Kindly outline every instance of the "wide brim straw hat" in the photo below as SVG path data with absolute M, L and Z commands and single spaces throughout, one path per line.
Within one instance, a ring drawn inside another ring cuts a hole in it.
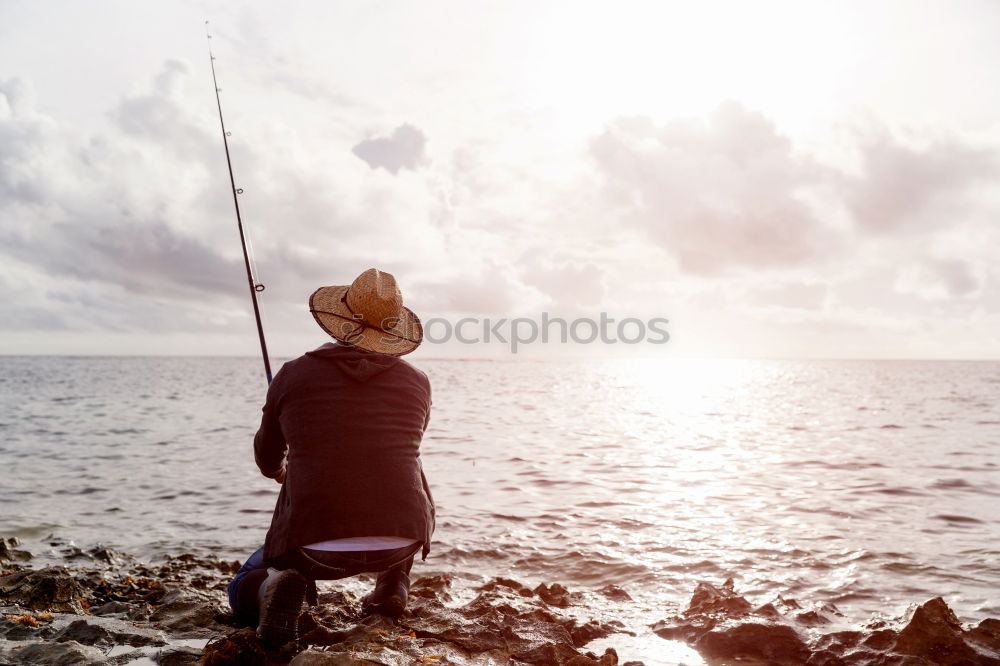
M 393 275 L 372 268 L 365 271 L 355 279 L 351 285 L 321 287 L 312 294 L 309 302 L 310 310 L 320 327 L 338 341 L 370 351 L 395 356 L 401 356 L 411 352 L 419 346 L 423 336 L 422 325 L 417 315 L 403 305 L 401 293 Z

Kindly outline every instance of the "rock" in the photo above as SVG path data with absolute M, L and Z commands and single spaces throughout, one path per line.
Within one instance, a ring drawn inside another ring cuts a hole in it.
M 0 578 L 0 601 L 16 604 L 34 610 L 51 610 L 65 612 L 82 612 L 80 599 L 83 595 L 83 589 L 65 567 L 48 567 L 37 571 L 26 570 Z
M 773 666 L 781 665 L 797 666 L 805 663 L 811 653 L 801 636 L 790 626 L 779 624 L 760 624 L 753 622 L 747 622 L 728 627 L 719 631 L 709 631 L 694 643 L 693 647 L 707 659 L 746 661 L 761 660 Z
M 624 590 L 616 585 L 610 584 L 599 589 L 598 592 L 610 600 L 618 602 L 628 602 L 632 601 L 632 597 Z
M 706 582 L 699 582 L 691 599 L 686 614 L 719 614 L 728 617 L 738 617 L 746 615 L 750 612 L 751 606 L 749 602 L 735 592 L 733 579 L 729 578 L 720 588 Z
M 49 638 L 55 631 L 51 625 L 52 614 L 43 613 L 35 614 L 11 607 L 0 608 L 0 638 L 12 641 L 37 640 L 43 640 Z
M 15 549 L 20 543 L 16 537 L 5 537 L 0 539 L 0 563 L 7 562 L 26 562 L 32 558 L 31 552 Z
M 267 655 L 256 634 L 254 629 L 245 629 L 217 637 L 209 642 L 202 651 L 202 663 L 206 666 L 230 666 L 234 665 L 249 666 L 264 666 Z
M 104 604 L 90 608 L 89 611 L 92 615 L 100 616 L 115 615 L 125 615 L 135 607 L 131 604 L 120 601 L 111 601 Z
M 567 608 L 571 603 L 571 596 L 565 587 L 557 583 L 550 585 L 550 586 L 543 583 L 536 587 L 533 591 L 536 594 L 548 605 L 560 608 Z
M 873 621 L 860 630 L 820 632 L 841 614 L 832 604 L 805 611 L 797 601 L 781 599 L 752 609 L 748 601 L 736 593 L 730 579 L 721 588 L 704 582 L 697 585 L 688 608 L 683 614 L 655 624 L 654 632 L 663 637 L 684 640 L 710 662 L 766 663 L 774 665 L 845 666 L 849 665 L 906 666 L 1000 666 L 1000 620 L 985 620 L 973 629 L 965 630 L 952 611 L 941 598 L 935 598 L 918 607 L 907 622 Z
M 535 594 L 531 589 L 517 581 L 507 578 L 501 577 L 497 577 L 483 585 L 479 589 L 484 592 L 493 591 L 499 587 L 503 587 L 512 590 L 523 597 L 530 597 Z
M 201 658 L 203 653 L 200 649 L 184 646 L 170 646 L 162 649 L 159 654 L 157 660 L 158 666 L 184 666 L 190 664 L 197 664 Z
M 59 642 L 75 641 L 82 644 L 103 647 L 109 647 L 115 645 L 126 645 L 137 647 L 154 645 L 161 646 L 167 644 L 163 632 L 141 627 L 137 627 L 130 623 L 108 618 L 88 617 L 71 622 L 53 636 L 53 640 Z
M 149 617 L 149 621 L 159 628 L 175 636 L 187 638 L 212 638 L 225 631 L 229 628 L 220 623 L 221 615 L 220 610 L 215 606 L 195 599 L 176 599 L 160 606 Z
M 102 651 L 94 647 L 70 641 L 61 643 L 43 642 L 30 644 L 18 650 L 12 650 L 6 654 L 0 651 L 0 658 L 7 658 L 12 660 L 0 663 L 27 664 L 34 666 L 83 666 L 93 664 L 106 664 L 106 657 Z
M 300 641 L 268 652 L 251 629 L 237 629 L 230 614 L 219 610 L 229 578 L 239 563 L 184 554 L 157 565 L 141 564 L 129 556 L 100 547 L 79 550 L 87 557 L 76 557 L 72 542 L 53 541 L 73 558 L 84 562 L 76 568 L 20 569 L 0 575 L 0 664 L 122 664 L 153 660 L 160 664 L 246 664 L 250 666 L 380 664 L 384 666 L 435 664 L 573 666 L 617 666 L 619 657 L 610 647 L 601 656 L 584 650 L 591 642 L 618 634 L 636 635 L 619 622 L 588 619 L 588 600 L 605 611 L 609 602 L 630 603 L 628 592 L 609 584 L 594 593 L 575 593 L 558 584 L 540 584 L 533 590 L 512 578 L 493 578 L 478 586 L 465 577 L 440 574 L 418 578 L 411 587 L 410 608 L 397 620 L 359 614 L 358 594 L 368 581 L 324 584 L 319 605 L 304 610 L 299 619 Z M 1000 620 L 986 619 L 970 629 L 963 626 L 941 598 L 933 599 L 917 608 L 904 620 L 878 620 L 845 632 L 844 619 L 833 605 L 815 607 L 781 596 L 767 603 L 749 603 L 728 579 L 724 584 L 698 582 L 686 610 L 653 626 L 658 635 L 687 642 L 709 662 L 809 666 L 979 666 L 1000 666 Z M 211 638 L 203 650 L 182 645 L 181 638 Z M 452 598 L 468 599 L 471 592 L 477 595 L 469 602 L 455 606 Z M 147 617 L 154 626 L 137 626 L 136 622 Z
M 961 624 L 942 598 L 936 597 L 923 604 L 915 610 L 910 620 L 897 637 L 892 651 L 901 655 L 911 655 L 925 659 L 936 665 L 949 666 L 963 664 L 1000 664 L 1000 654 L 995 653 L 1000 647 L 1000 642 L 993 642 L 993 646 L 983 645 L 995 652 L 989 657 L 983 655 L 968 643 Z
M 446 608 L 438 604 L 429 603 L 413 613 L 418 616 L 406 620 L 406 624 L 420 637 L 452 644 L 473 653 L 496 651 L 505 652 L 522 661 L 535 664 L 560 663 L 577 654 L 572 636 L 558 618 L 533 602 L 528 602 L 510 587 L 503 586 L 483 593 L 467 605 L 456 609 Z
M 576 655 L 560 663 L 559 666 L 617 666 L 618 662 L 618 656 L 616 651 L 612 648 L 607 648 L 604 654 L 599 658 L 591 652 L 586 655 Z
M 362 666 L 382 663 L 357 657 L 347 652 L 327 652 L 310 649 L 298 654 L 289 664 L 289 666 Z
M 451 596 L 448 591 L 453 582 L 452 576 L 442 575 L 436 575 L 434 576 L 427 576 L 419 578 L 412 583 L 409 592 L 410 597 L 420 597 L 436 599 L 443 601 L 447 601 L 451 600 Z
M 84 552 L 94 560 L 113 566 L 121 564 L 123 560 L 122 554 L 101 545 L 98 545 Z
M 587 663 L 592 664 L 593 660 L 579 654 L 565 642 L 527 642 L 511 651 L 511 657 L 529 664 L 536 664 L 540 666 L 557 666 L 568 663 L 572 660 L 577 660 L 577 666 L 580 666 L 580 659 L 585 659 Z
M 966 632 L 966 640 L 971 644 L 985 650 L 996 649 L 1000 644 L 1000 620 L 994 619 L 985 619 L 976 626 Z
M 608 624 L 591 620 L 582 625 L 577 625 L 576 620 L 571 618 L 567 621 L 563 622 L 563 625 L 571 635 L 573 643 L 576 647 L 582 647 L 594 640 L 608 636 L 617 631 L 617 629 Z

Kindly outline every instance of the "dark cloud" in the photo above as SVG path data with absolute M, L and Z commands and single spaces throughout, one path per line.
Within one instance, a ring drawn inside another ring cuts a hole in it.
M 420 129 L 410 124 L 404 124 L 395 129 L 392 135 L 388 137 L 380 137 L 364 140 L 353 147 L 352 152 L 374 169 L 381 167 L 395 175 L 403 168 L 415 170 L 425 161 L 425 149 L 427 141 L 426 137 Z
M 76 220 L 72 223 L 50 224 L 29 233 L 19 233 L 0 226 L 0 243 L 7 252 L 53 276 L 112 283 L 132 292 L 147 294 L 159 294 L 167 298 L 189 296 L 194 292 L 210 292 L 233 293 L 239 285 L 243 267 L 242 260 L 226 259 L 219 252 L 195 239 L 173 230 L 162 221 L 144 221 L 132 224 L 94 224 L 87 220 Z
M 765 267 L 799 264 L 830 245 L 830 234 L 798 194 L 800 190 L 822 183 L 822 171 L 813 163 L 794 154 L 791 143 L 764 116 L 733 102 L 721 105 L 706 122 L 675 121 L 659 127 L 644 118 L 618 120 L 591 143 L 592 152 L 625 219 L 640 227 L 675 256 L 682 268 L 688 272 L 708 274 L 736 266 Z
M 76 293 L 71 288 L 84 283 L 111 303 L 107 290 L 183 303 L 198 301 L 243 302 L 247 286 L 216 118 L 207 112 L 199 116 L 183 101 L 183 88 L 190 83 L 190 67 L 178 61 L 168 61 L 154 78 L 150 90 L 125 97 L 108 115 L 111 125 L 99 133 L 82 134 L 72 128 L 63 128 L 34 108 L 30 87 L 20 80 L 0 81 L 0 255 L 34 268 L 55 290 L 41 297 L 64 309 L 52 294 Z M 317 219 L 325 219 L 329 236 L 339 231 L 338 213 L 310 192 L 326 192 L 318 183 L 306 182 L 288 170 L 271 170 L 265 175 L 249 169 L 247 181 L 259 185 L 264 210 L 253 210 L 243 218 L 283 219 L 281 233 L 261 225 L 259 237 L 268 239 L 264 276 L 276 279 L 267 293 L 301 300 L 302 294 L 291 285 L 301 282 L 317 286 L 330 279 L 329 264 L 348 252 L 340 242 L 329 242 L 321 255 L 295 246 L 289 228 L 306 225 L 315 236 Z M 31 321 L 55 329 L 57 318 L 33 316 Z M 203 108 L 214 113 L 214 103 Z M 308 250 L 324 245 L 315 241 Z
M 940 138 L 921 148 L 911 147 L 900 142 L 886 131 L 875 129 L 862 133 L 860 148 L 862 174 L 856 177 L 844 177 L 844 196 L 859 228 L 876 233 L 886 233 L 901 229 L 916 230 L 952 224 L 965 208 L 965 197 L 974 185 L 994 179 L 1000 174 L 995 152 L 969 146 L 954 138 Z
M 187 173 L 204 165 L 209 156 L 204 146 L 210 142 L 199 122 L 184 111 L 174 98 L 188 70 L 182 63 L 168 62 L 154 81 L 154 92 L 124 99 L 112 116 L 123 135 L 86 137 L 62 130 L 52 120 L 36 112 L 27 101 L 26 85 L 15 81 L 0 83 L 0 93 L 14 112 L 0 119 L 0 191 L 5 195 L 0 202 L 0 251 L 58 278 L 111 283 L 135 293 L 159 293 L 224 292 L 239 284 L 241 261 L 235 261 L 206 242 L 179 228 L 178 220 L 166 217 L 171 188 L 178 184 L 157 178 L 183 161 Z M 202 193 L 202 184 L 175 195 L 182 201 Z

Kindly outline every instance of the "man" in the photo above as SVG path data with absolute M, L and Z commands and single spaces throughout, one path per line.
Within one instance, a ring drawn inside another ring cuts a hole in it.
M 307 593 L 315 593 L 314 580 L 343 578 L 367 571 L 380 571 L 373 591 L 363 601 L 362 612 L 398 617 L 406 607 L 411 561 L 418 550 L 426 559 L 435 519 L 433 500 L 420 463 L 419 446 L 429 418 L 431 391 L 426 375 L 398 357 L 416 349 L 423 336 L 418 316 L 405 307 L 393 275 L 369 268 L 348 286 L 321 287 L 310 298 L 310 310 L 320 327 L 337 340 L 284 364 L 269 387 L 261 424 L 254 441 L 255 459 L 261 473 L 282 485 L 264 545 L 249 558 L 229 585 L 229 601 L 236 615 L 258 624 L 258 633 L 264 641 L 278 646 L 296 638 L 298 616 Z

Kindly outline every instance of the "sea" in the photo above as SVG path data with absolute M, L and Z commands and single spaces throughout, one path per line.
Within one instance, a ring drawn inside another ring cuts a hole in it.
M 595 359 L 491 361 L 487 360 L 415 360 L 433 382 L 433 412 L 420 454 L 438 509 L 433 552 L 413 573 L 451 572 L 461 576 L 505 576 L 528 584 L 559 583 L 572 590 L 596 590 L 615 584 L 633 598 L 607 613 L 625 615 L 638 627 L 682 610 L 699 580 L 719 584 L 731 577 L 737 590 L 759 604 L 780 595 L 807 604 L 833 603 L 851 622 L 898 616 L 911 606 L 941 595 L 964 622 L 1000 614 L 1000 362 L 914 361 Z M 244 560 L 264 539 L 279 486 L 260 475 L 253 462 L 252 444 L 266 390 L 260 359 L 183 357 L 2 357 L 0 361 L 0 536 L 20 538 L 23 547 L 43 556 L 55 538 L 87 548 L 99 543 L 152 561 L 187 552 Z

